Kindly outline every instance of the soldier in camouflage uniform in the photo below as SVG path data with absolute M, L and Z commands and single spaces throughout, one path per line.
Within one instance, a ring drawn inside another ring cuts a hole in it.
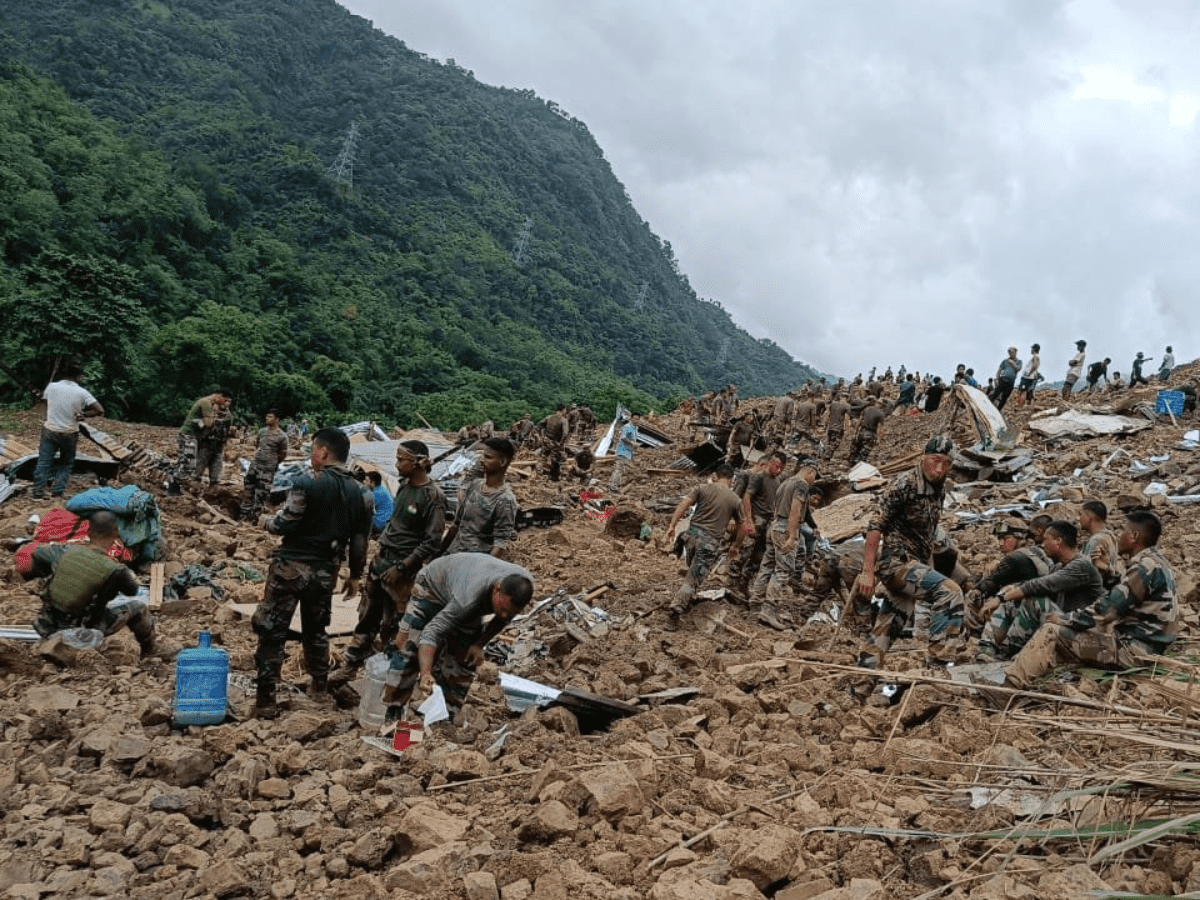
M 431 691 L 435 682 L 442 687 L 451 720 L 459 714 L 476 675 L 476 668 L 483 660 L 483 649 L 531 600 L 534 589 L 534 577 L 524 568 L 485 554 L 465 553 L 440 557 L 423 568 L 417 575 L 395 644 L 404 650 L 392 648 L 385 697 L 389 702 L 388 719 L 400 718 L 406 702 L 414 707 Z M 483 618 L 491 613 L 491 620 L 484 626 Z
M 1120 556 L 1115 535 L 1107 527 L 1108 510 L 1105 504 L 1097 499 L 1084 502 L 1079 519 L 1079 527 L 1086 540 L 1082 553 L 1091 559 L 1100 573 L 1106 590 L 1110 590 L 1120 582 L 1124 564 Z
M 253 521 L 259 512 L 268 504 L 273 483 L 278 466 L 287 458 L 290 444 L 287 434 L 281 429 L 277 410 L 269 409 L 264 417 L 265 427 L 258 431 L 256 449 L 244 480 L 244 490 L 241 508 L 242 521 Z
M 1001 621 L 1011 622 L 1016 612 L 1015 608 L 1002 609 L 1004 604 L 997 595 L 1000 589 L 1012 584 L 1017 584 L 1049 573 L 1053 564 L 1022 524 L 1002 522 L 996 525 L 993 531 L 1005 556 L 993 570 L 978 581 L 974 588 L 967 593 L 965 599 L 965 625 L 970 633 L 979 634 L 993 615 L 1001 615 Z
M 727 583 L 729 587 L 746 597 L 752 580 L 756 575 L 765 552 L 768 530 L 772 522 L 777 492 L 780 481 L 779 476 L 787 462 L 786 454 L 778 450 L 769 457 L 760 460 L 745 479 L 740 491 L 736 485 L 731 488 L 743 498 L 743 513 L 739 535 L 734 546 L 739 552 L 736 560 L 731 563 Z M 747 539 L 751 544 L 746 547 Z
M 445 553 L 473 552 L 486 553 L 505 559 L 516 536 L 517 500 L 506 480 L 507 469 L 515 453 L 512 443 L 505 438 L 491 438 L 484 442 L 480 458 L 485 477 L 472 479 L 461 486 L 457 494 L 455 521 L 446 534 Z
M 1020 583 L 1006 586 L 1000 592 L 1001 607 L 990 619 L 979 644 L 979 656 L 984 659 L 1010 659 L 1018 653 L 1050 615 L 1069 614 L 1090 605 L 1105 595 L 1100 574 L 1090 559 L 1077 551 L 1078 531 L 1072 523 L 1057 519 L 1046 528 L 1043 539 L 1045 555 L 1056 564 L 1049 573 Z
M 768 530 L 763 558 L 751 587 L 749 601 L 752 607 L 758 607 L 758 621 L 778 630 L 785 630 L 784 620 L 791 618 L 787 609 L 788 587 L 795 575 L 799 554 L 805 546 L 800 537 L 800 528 L 805 522 L 815 529 L 810 507 L 810 490 L 818 475 L 816 462 L 802 459 L 795 474 L 783 482 L 777 489 L 772 521 Z
M 842 440 L 845 428 L 845 421 L 850 412 L 850 407 L 848 403 L 835 395 L 831 400 L 829 409 L 825 447 L 825 459 L 832 459 Z
M 859 666 L 878 668 L 884 655 L 911 615 L 914 639 L 927 642 L 930 662 L 953 661 L 961 650 L 965 599 L 958 584 L 937 572 L 930 564 L 944 493 L 944 481 L 952 466 L 953 443 L 949 437 L 941 434 L 929 440 L 916 467 L 898 476 L 884 493 L 869 523 L 864 550 L 864 570 L 855 581 L 855 593 L 868 601 L 874 596 L 877 578 L 889 593 L 873 627 L 871 643 L 859 656 Z
M 693 600 L 697 590 L 719 559 L 727 532 L 733 523 L 740 523 L 743 518 L 742 500 L 729 487 L 734 472 L 733 467 L 724 462 L 716 468 L 716 482 L 697 486 L 679 502 L 672 515 L 667 534 L 668 545 L 674 545 L 676 527 L 689 508 L 695 504 L 685 542 L 691 562 L 688 572 L 669 608 L 668 627 L 675 628 Z
M 230 402 L 226 402 L 215 406 L 211 424 L 197 438 L 196 478 L 200 479 L 207 473 L 209 486 L 219 483 L 223 474 L 224 450 L 232 425 L 232 418 L 230 410 Z
M 431 466 L 428 446 L 419 440 L 407 440 L 397 445 L 396 466 L 402 480 L 396 494 L 392 515 L 380 536 L 377 553 L 371 563 L 353 640 L 347 649 L 343 663 L 329 678 L 334 683 L 348 681 L 374 649 L 375 637 L 379 635 L 385 648 L 395 639 L 400 615 L 407 606 L 416 577 L 423 565 L 439 553 L 445 525 L 445 497 L 440 487 L 428 477 Z
M 313 437 L 310 458 L 314 474 L 299 477 L 290 488 L 284 508 L 266 525 L 267 532 L 283 536 L 269 569 L 264 597 L 252 619 L 252 627 L 259 637 L 255 658 L 257 673 L 256 714 L 265 719 L 279 715 L 274 694 L 284 660 L 289 626 L 296 607 L 300 607 L 305 664 L 311 677 L 310 692 L 315 696 L 325 696 L 328 686 L 328 629 L 331 613 L 331 599 L 342 557 L 349 550 L 349 580 L 346 585 L 346 595 L 358 594 L 373 516 L 373 499 L 345 466 L 350 444 L 348 436 L 336 428 L 321 429 Z
M 171 473 L 169 492 L 178 495 L 181 484 L 191 484 L 198 478 L 198 455 L 199 441 L 213 425 L 222 409 L 227 409 L 232 399 L 232 393 L 228 389 L 222 388 L 212 394 L 199 399 L 192 405 L 178 434 L 178 457 Z
M 1026 688 L 1058 665 L 1065 663 L 1086 663 L 1112 668 L 1127 668 L 1139 664 L 1145 656 L 1164 654 L 1176 638 L 1179 612 L 1176 594 L 1176 579 L 1171 566 L 1157 547 L 1162 528 L 1160 520 L 1147 510 L 1128 513 L 1118 540 L 1120 552 L 1129 559 L 1121 582 L 1093 605 L 1064 616 L 1051 616 L 1005 670 L 1005 683 L 1011 687 Z

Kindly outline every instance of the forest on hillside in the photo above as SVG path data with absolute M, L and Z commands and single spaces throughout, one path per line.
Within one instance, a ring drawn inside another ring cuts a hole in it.
M 240 408 L 254 412 L 270 405 L 320 418 L 368 416 L 409 426 L 420 416 L 443 428 L 489 417 L 502 422 L 570 400 L 661 408 L 686 394 L 736 381 L 744 394 L 780 392 L 815 374 L 769 340 L 751 337 L 717 303 L 698 298 L 665 242 L 641 219 L 585 125 L 532 92 L 486 86 L 455 64 L 430 60 L 328 0 L 65 0 L 52 4 L 6 0 L 0 15 L 0 400 L 19 400 L 24 386 L 41 387 L 66 355 L 82 358 L 100 399 L 118 415 L 154 422 L 175 422 L 194 397 L 221 384 L 234 389 Z M 353 169 L 332 170 L 354 131 Z

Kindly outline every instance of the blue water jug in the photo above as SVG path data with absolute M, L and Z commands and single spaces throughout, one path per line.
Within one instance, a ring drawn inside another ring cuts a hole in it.
M 210 636 L 208 632 L 200 632 L 198 647 L 183 649 L 177 656 L 176 688 L 173 709 L 174 722 L 177 726 L 218 724 L 225 720 L 227 705 L 227 685 L 229 662 L 227 650 L 210 647 Z

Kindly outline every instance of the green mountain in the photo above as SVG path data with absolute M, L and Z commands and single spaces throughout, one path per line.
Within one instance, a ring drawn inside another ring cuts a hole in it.
M 443 428 L 489 417 L 502 422 L 573 399 L 661 408 L 684 394 L 736 381 L 743 395 L 780 392 L 815 374 L 769 340 L 751 337 L 716 303 L 698 299 L 665 242 L 642 220 L 584 124 L 533 93 L 483 85 L 462 68 L 428 59 L 328 0 L 41 0 L 5 0 L 0 11 L 0 352 L 11 381 L 0 377 L 0 398 L 19 396 L 18 381 L 40 386 L 66 354 L 82 356 L 103 401 L 127 416 L 165 422 L 180 419 L 192 398 L 222 383 L 234 389 L 244 410 L 274 406 L 323 418 L 368 415 L 410 426 L 420 416 Z

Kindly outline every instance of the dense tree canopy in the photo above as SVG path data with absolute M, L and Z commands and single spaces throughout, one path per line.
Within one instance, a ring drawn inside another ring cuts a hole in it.
M 44 381 L 65 355 L 82 356 L 107 404 L 127 415 L 161 421 L 177 419 L 193 397 L 220 384 L 234 388 L 243 408 L 273 405 L 322 417 L 370 416 L 410 426 L 422 417 L 444 428 L 487 417 L 502 421 L 578 398 L 605 410 L 618 400 L 645 408 L 734 380 L 748 393 L 782 391 L 813 374 L 768 340 L 754 340 L 716 304 L 696 297 L 669 249 L 638 215 L 586 127 L 532 93 L 482 86 L 470 73 L 414 52 L 327 0 L 123 0 L 117 2 L 5 0 L 0 18 L 0 353 L 31 382 Z M 332 178 L 329 169 L 354 123 L 358 134 L 351 184 Z M 0 380 L 0 396 L 18 396 L 19 387 Z

